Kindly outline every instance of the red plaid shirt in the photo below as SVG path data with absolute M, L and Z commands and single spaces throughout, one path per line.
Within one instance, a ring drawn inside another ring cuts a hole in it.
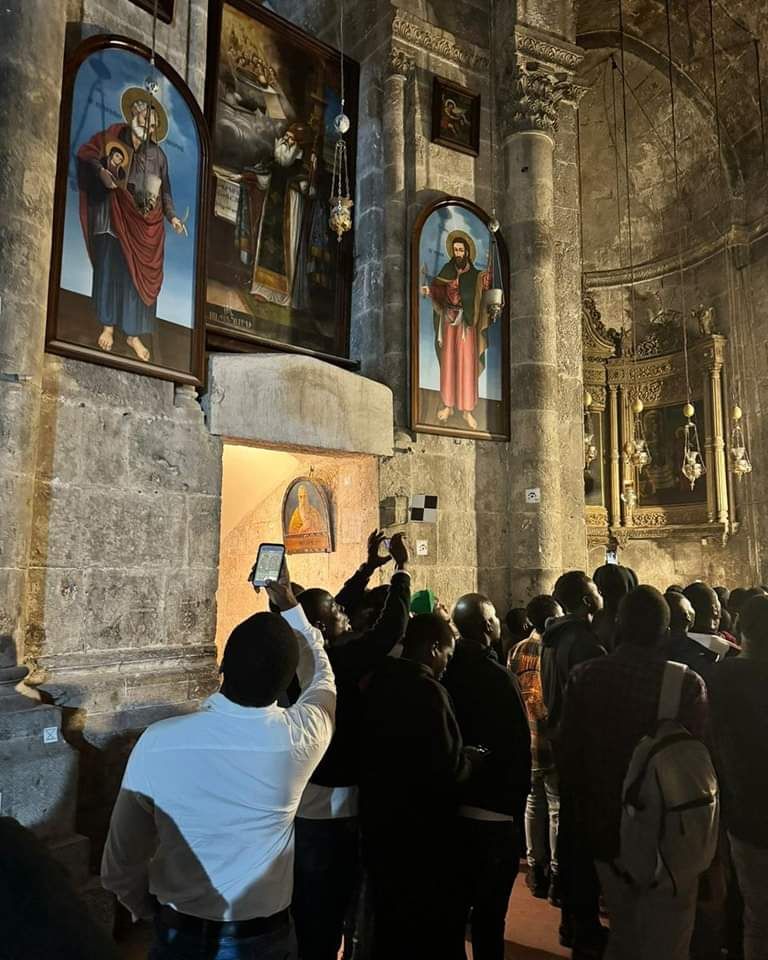
M 595 859 L 610 861 L 619 855 L 619 835 L 622 787 L 633 751 L 641 738 L 652 733 L 656 727 L 659 697 L 665 661 L 663 652 L 626 643 L 610 656 L 592 660 L 575 668 L 567 687 L 562 726 L 562 749 L 561 776 L 575 799 L 581 828 L 586 832 Z M 707 718 L 705 685 L 697 674 L 689 670 L 684 679 L 678 720 L 696 737 L 703 737 Z

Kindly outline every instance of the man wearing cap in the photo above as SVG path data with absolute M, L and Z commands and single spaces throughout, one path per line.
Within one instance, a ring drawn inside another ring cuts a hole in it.
M 295 941 L 289 910 L 293 885 L 294 819 L 304 788 L 331 741 L 336 703 L 335 682 L 319 630 L 312 627 L 296 601 L 285 565 L 280 582 L 267 585 L 268 597 L 282 613 L 258 613 L 236 627 L 228 639 L 221 664 L 222 686 L 196 713 L 156 722 L 144 732 L 131 754 L 113 813 L 102 864 L 102 881 L 138 919 L 155 919 L 155 942 L 151 960 L 170 960 L 183 956 L 204 956 L 209 960 L 295 960 Z M 284 710 L 275 703 L 296 672 L 303 691 L 294 706 Z
M 172 197 L 167 156 L 159 144 L 168 134 L 168 116 L 159 100 L 141 88 L 130 88 L 122 95 L 121 106 L 125 122 L 113 124 L 89 139 L 77 151 L 81 222 L 86 246 L 93 268 L 92 298 L 101 331 L 97 345 L 106 352 L 112 352 L 116 326 L 126 337 L 127 345 L 141 361 L 150 361 L 150 351 L 145 341 L 155 332 L 157 299 L 163 281 L 165 218 L 177 235 L 186 234 L 186 228 L 176 214 Z M 125 176 L 119 178 L 110 160 L 118 152 L 123 152 L 124 162 L 119 165 Z

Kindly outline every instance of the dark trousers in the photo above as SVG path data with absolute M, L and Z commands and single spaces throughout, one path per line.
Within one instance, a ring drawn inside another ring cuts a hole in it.
M 592 943 L 600 933 L 599 904 L 600 886 L 591 852 L 578 825 L 574 802 L 567 790 L 561 788 L 561 801 L 557 848 L 559 873 L 561 883 L 563 911 L 563 927 L 572 934 L 574 946 L 582 946 Z
M 457 907 L 458 874 L 452 834 L 453 821 L 442 823 L 427 820 L 419 827 L 376 820 L 363 822 L 363 852 L 368 872 L 369 889 L 374 912 L 372 960 L 451 960 L 462 955 L 458 951 L 463 943 L 463 928 Z
M 301 960 L 335 960 L 340 948 L 345 917 L 358 881 L 359 869 L 357 818 L 317 820 L 297 817 L 295 821 L 295 858 L 292 909 Z
M 461 876 L 460 888 L 462 897 L 461 914 L 464 925 L 469 920 L 474 960 L 504 960 L 504 929 L 509 900 L 519 868 L 521 849 L 519 827 L 511 821 L 495 822 L 459 817 L 457 828 L 460 852 Z

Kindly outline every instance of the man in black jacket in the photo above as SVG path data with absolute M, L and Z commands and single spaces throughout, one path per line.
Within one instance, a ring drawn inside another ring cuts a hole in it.
M 394 646 L 402 641 L 408 621 L 410 602 L 410 577 L 407 571 L 408 551 L 401 534 L 391 537 L 390 554 L 396 566 L 382 612 L 372 627 L 358 636 L 353 633 L 344 607 L 352 608 L 362 600 L 374 570 L 390 561 L 379 553 L 385 534 L 375 529 L 368 539 L 368 558 L 335 599 L 324 589 L 308 589 L 298 599 L 311 623 L 323 632 L 337 687 L 336 729 L 330 745 L 304 792 L 295 823 L 294 892 L 292 906 L 301 960 L 336 960 L 341 941 L 344 921 L 358 878 L 358 831 L 357 812 L 359 737 L 363 693 L 361 687 L 366 677 L 382 664 Z
M 457 828 L 460 847 L 462 906 L 462 921 L 470 917 L 474 960 L 503 960 L 505 919 L 510 895 L 519 867 L 524 810 L 531 780 L 530 729 L 516 678 L 498 663 L 493 647 L 500 637 L 501 629 L 494 605 L 488 598 L 479 594 L 467 594 L 456 603 L 452 618 L 460 635 L 455 654 L 443 681 L 452 699 L 464 743 L 486 748 L 489 752 L 483 763 L 462 791 Z
M 562 894 L 562 922 L 560 930 L 561 944 L 573 947 L 573 960 L 590 960 L 602 956 L 606 935 L 599 921 L 599 885 L 591 854 L 583 842 L 574 790 L 564 774 L 560 744 L 564 694 L 571 672 L 575 666 L 606 653 L 592 629 L 592 619 L 603 607 L 602 598 L 593 580 L 584 571 L 569 571 L 556 581 L 553 594 L 567 614 L 549 623 L 543 637 L 541 668 L 542 691 L 548 718 L 547 722 L 560 784 L 561 805 L 558 838 L 558 863 Z
M 438 681 L 455 650 L 452 626 L 437 613 L 417 615 L 409 622 L 401 658 L 388 658 L 374 674 L 367 691 L 361 735 L 360 818 L 374 910 L 373 960 L 453 960 L 463 940 L 463 925 L 456 908 L 455 893 L 458 882 L 458 864 L 454 849 L 458 785 L 472 774 L 472 751 L 464 746 L 449 696 Z

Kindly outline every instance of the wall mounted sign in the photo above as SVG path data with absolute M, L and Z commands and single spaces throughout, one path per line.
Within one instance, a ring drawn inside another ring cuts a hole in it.
M 446 197 L 428 206 L 417 219 L 412 237 L 411 258 L 411 418 L 413 431 L 483 439 L 506 440 L 509 436 L 508 368 L 509 362 L 507 287 L 508 272 L 506 250 L 502 238 L 488 229 L 489 216 L 472 202 Z
M 333 553 L 333 547 L 329 508 L 327 496 L 320 486 L 309 478 L 301 477 L 291 482 L 284 497 L 282 514 L 283 536 L 287 554 L 320 553 Z
M 339 241 L 329 226 L 334 148 L 338 137 L 332 123 L 341 110 L 341 71 L 339 54 L 251 0 L 212 0 L 209 11 L 206 111 L 213 137 L 213 187 L 208 241 L 207 328 L 216 335 L 240 341 L 239 350 L 248 342 L 342 357 L 347 357 L 353 247 L 352 231 Z M 353 123 L 348 139 L 350 180 L 354 183 L 354 149 L 357 127 L 358 65 L 345 58 L 346 113 Z
M 433 80 L 432 125 L 431 141 L 460 152 L 474 156 L 479 155 L 480 135 L 480 95 L 448 80 L 435 76 Z
M 149 48 L 125 38 L 98 36 L 81 43 L 65 66 L 60 126 L 47 337 L 48 351 L 185 383 L 202 383 L 204 334 L 202 311 L 208 145 L 204 120 L 190 92 L 178 74 L 159 56 L 153 73 Z M 151 91 L 144 84 L 152 76 Z

